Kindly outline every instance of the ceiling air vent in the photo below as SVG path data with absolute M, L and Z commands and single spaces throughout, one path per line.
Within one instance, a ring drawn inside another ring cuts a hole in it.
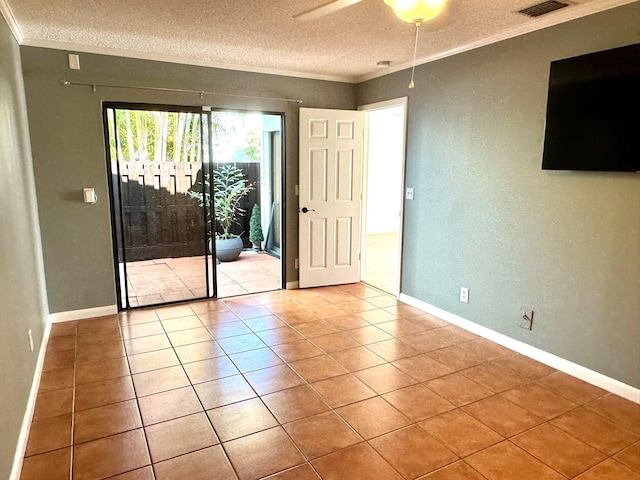
M 531 6 L 518 11 L 518 12 L 531 17 L 538 17 L 552 12 L 563 8 L 569 6 L 569 3 L 561 2 L 562 1 L 549 0 Z

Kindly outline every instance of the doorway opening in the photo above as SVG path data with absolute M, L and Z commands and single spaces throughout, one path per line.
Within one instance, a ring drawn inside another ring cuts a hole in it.
M 116 280 L 119 309 L 125 309 L 207 298 L 218 298 L 281 289 L 283 265 L 280 258 L 282 174 L 282 115 L 233 111 L 213 111 L 207 107 L 174 107 L 151 105 L 105 104 L 104 117 L 111 202 Z M 218 247 L 220 237 L 236 237 L 239 255 L 234 261 L 223 258 L 223 247 Z M 235 181 L 224 186 L 222 180 L 231 172 Z
M 365 149 L 363 211 L 361 278 L 363 282 L 396 296 L 400 293 L 401 273 L 402 222 L 403 212 L 405 149 L 406 98 L 362 107 L 365 113 Z

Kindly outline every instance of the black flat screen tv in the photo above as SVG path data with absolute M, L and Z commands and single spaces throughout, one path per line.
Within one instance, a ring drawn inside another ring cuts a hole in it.
M 542 169 L 554 170 L 578 170 L 640 172 L 640 43 L 628 46 L 557 61 L 551 63 Z

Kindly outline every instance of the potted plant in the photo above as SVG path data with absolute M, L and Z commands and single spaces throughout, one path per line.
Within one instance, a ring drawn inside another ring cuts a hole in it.
M 261 250 L 261 242 L 264 241 L 264 237 L 261 225 L 261 219 L 260 208 L 258 204 L 253 204 L 249 227 L 249 240 L 253 245 L 253 249 L 258 252 Z
M 247 211 L 240 206 L 241 200 L 255 187 L 244 178 L 242 170 L 234 165 L 224 165 L 213 172 L 213 211 L 216 222 L 215 242 L 216 248 L 216 256 L 219 261 L 226 262 L 236 260 L 242 251 L 243 243 L 239 235 L 234 234 L 229 231 L 233 224 L 240 224 L 239 218 Z M 208 176 L 204 177 L 205 193 L 190 190 L 189 195 L 199 200 L 201 206 L 206 202 L 211 206 L 210 195 L 210 185 Z M 211 223 L 211 209 L 209 209 L 207 222 Z

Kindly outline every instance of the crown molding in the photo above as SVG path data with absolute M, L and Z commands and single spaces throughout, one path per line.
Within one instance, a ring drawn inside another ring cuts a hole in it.
M 454 48 L 418 59 L 415 65 L 420 65 L 432 62 L 495 43 L 558 25 L 573 20 L 611 9 L 625 5 L 638 2 L 638 0 L 604 0 L 583 4 L 575 4 L 571 7 L 554 12 L 548 16 L 498 33 Z M 357 77 L 355 83 L 360 83 L 411 68 L 413 62 L 407 62 L 386 69 Z
M 14 37 L 19 45 L 23 45 L 22 44 L 24 37 L 23 33 L 10 7 L 5 0 L 0 0 L 0 12 L 5 19 Z
M 24 46 L 68 51 L 73 52 L 104 55 L 145 60 L 206 67 L 228 70 L 290 77 L 346 83 L 355 83 L 355 79 L 351 77 L 332 76 L 251 66 L 185 58 L 171 55 L 120 49 L 97 46 L 28 38 L 24 38 L 20 44 Z
M 0 12 L 5 18 L 19 45 L 69 51 L 171 63 L 271 75 L 354 84 L 360 83 L 411 68 L 412 62 L 402 63 L 383 70 L 377 70 L 365 75 L 353 76 L 337 76 L 251 66 L 185 58 L 171 55 L 112 48 L 98 46 L 46 40 L 25 37 L 6 0 L 0 0 Z M 575 4 L 569 8 L 559 10 L 547 16 L 457 47 L 417 59 L 416 66 L 429 63 L 478 48 L 564 23 L 573 20 L 621 6 L 638 2 L 640 0 L 601 0 L 583 4 Z

